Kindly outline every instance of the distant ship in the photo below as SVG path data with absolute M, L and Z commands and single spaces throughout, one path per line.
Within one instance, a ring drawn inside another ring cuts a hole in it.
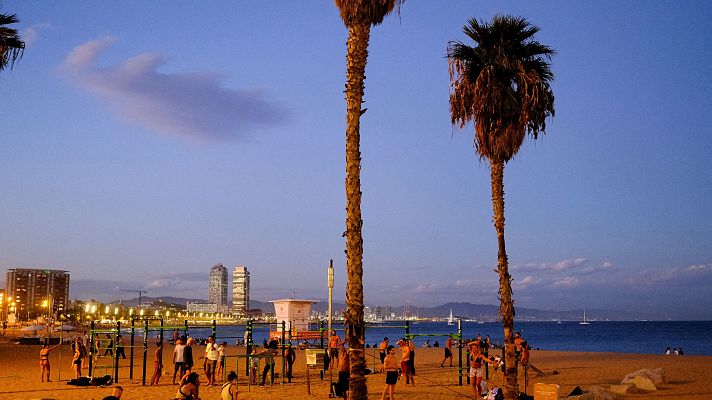
M 454 319 L 452 311 L 452 309 L 450 309 L 450 313 L 448 319 L 448 325 L 454 325 Z
M 590 325 L 590 322 L 587 321 L 586 316 L 586 312 L 584 309 L 583 316 L 583 320 L 578 323 L 581 325 Z

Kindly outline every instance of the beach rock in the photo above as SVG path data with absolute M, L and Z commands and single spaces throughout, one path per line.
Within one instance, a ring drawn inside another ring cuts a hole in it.
M 591 386 L 587 394 L 592 395 L 594 400 L 616 400 L 615 395 L 606 389 L 602 387 L 598 386 Z
M 565 400 L 616 400 L 615 395 L 604 388 L 597 386 L 591 386 L 588 391 L 579 393 L 578 391 L 575 391 L 574 394 L 567 396 Z
M 630 380 L 637 376 L 641 376 L 645 377 L 649 379 L 656 385 L 666 384 L 667 380 L 663 368 L 657 368 L 655 369 L 642 369 L 635 372 L 629 374 L 623 379 L 622 383 L 630 383 L 626 380 Z
M 639 390 L 652 391 L 656 391 L 657 389 L 655 385 L 652 380 L 645 376 L 641 375 L 637 375 L 631 379 L 624 379 L 623 384 L 632 384 L 636 386 Z
M 617 385 L 611 385 L 609 389 L 609 391 L 615 394 L 624 395 L 636 393 L 638 392 L 638 388 L 635 385 L 631 384 L 619 384 Z

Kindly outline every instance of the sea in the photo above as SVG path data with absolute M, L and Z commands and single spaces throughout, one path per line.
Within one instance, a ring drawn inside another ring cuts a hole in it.
M 549 322 L 515 322 L 515 330 L 520 331 L 533 349 L 590 352 L 608 352 L 650 354 L 663 354 L 667 348 L 682 348 L 685 355 L 712 355 L 712 342 L 709 338 L 712 327 L 712 321 L 592 321 L 590 325 L 581 325 L 575 321 Z M 428 340 L 431 346 L 437 341 L 442 347 L 448 334 L 457 333 L 457 326 L 441 322 L 409 321 L 409 333 L 419 335 L 414 338 L 416 347 L 424 346 Z M 371 346 L 377 345 L 386 336 L 393 343 L 405 335 L 404 321 L 395 321 L 378 324 L 369 324 L 366 330 L 366 343 Z M 466 340 L 481 335 L 489 335 L 494 343 L 503 343 L 503 330 L 501 324 L 496 322 L 481 323 L 462 321 L 463 336 Z M 243 338 L 245 326 L 217 326 L 217 342 L 227 341 L 231 346 Z M 269 337 L 269 327 L 263 325 L 254 327 L 253 342 L 260 343 Z M 204 338 L 210 335 L 210 328 L 189 328 L 189 336 Z M 343 339 L 343 325 L 333 324 L 338 333 Z

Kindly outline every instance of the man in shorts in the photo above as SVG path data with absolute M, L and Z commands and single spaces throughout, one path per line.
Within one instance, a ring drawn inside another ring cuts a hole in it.
M 338 357 L 339 353 L 338 349 L 341 344 L 341 340 L 334 329 L 329 339 L 329 356 L 331 368 L 338 367 L 339 359 Z M 335 361 L 336 365 L 333 365 Z
M 176 384 L 175 379 L 180 370 L 181 376 L 178 378 L 181 379 L 184 371 L 184 356 L 185 346 L 183 344 L 181 339 L 177 339 L 173 354 L 174 372 L 173 380 L 172 384 L 174 385 Z
M 448 337 L 445 344 L 444 353 L 444 358 L 442 362 L 441 363 L 441 368 L 445 367 L 444 366 L 445 361 L 450 360 L 450 367 L 452 367 L 453 360 L 452 347 L 452 337 Z
M 215 373 L 218 360 L 218 352 L 217 348 L 215 344 L 215 340 L 213 336 L 209 336 L 207 346 L 206 344 L 204 369 L 206 374 L 207 380 L 207 386 L 213 386 L 215 383 Z
M 384 337 L 383 341 L 379 344 L 379 356 L 381 364 L 380 368 L 380 372 L 383 373 L 384 371 L 384 361 L 387 354 L 388 343 L 389 341 L 388 337 Z

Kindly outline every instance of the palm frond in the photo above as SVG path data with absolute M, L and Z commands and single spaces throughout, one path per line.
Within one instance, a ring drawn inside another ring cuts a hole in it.
M 8 25 L 19 22 L 15 14 L 0 14 L 0 70 L 5 69 L 9 64 L 11 68 L 14 66 L 14 62 L 24 54 L 25 44 L 21 39 L 16 30 L 6 26 Z
M 334 0 L 335 5 L 339 9 L 341 18 L 347 27 L 355 23 L 368 23 L 372 25 L 378 25 L 384 20 L 385 16 L 391 13 L 395 8 L 400 14 L 400 8 L 406 0 Z
M 553 49 L 534 40 L 539 28 L 530 24 L 525 18 L 508 16 L 495 16 L 491 22 L 471 18 L 462 30 L 476 45 L 470 46 L 458 41 L 449 42 L 447 51 L 450 80 L 450 100 L 451 122 L 454 126 L 461 129 L 471 122 L 475 124 L 475 146 L 479 156 L 494 160 L 509 161 L 519 150 L 526 135 L 531 134 L 534 139 L 545 132 L 546 118 L 554 115 L 554 97 L 550 85 L 553 75 L 549 61 L 555 53 Z

